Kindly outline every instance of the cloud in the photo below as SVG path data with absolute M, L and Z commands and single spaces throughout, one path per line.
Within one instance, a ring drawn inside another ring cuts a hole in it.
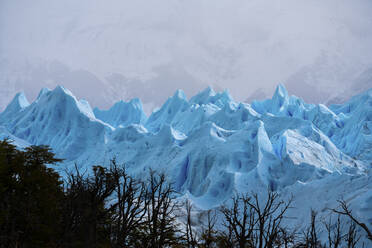
M 181 74 L 192 80 L 191 84 L 197 91 L 208 85 L 217 85 L 222 88 L 228 88 L 235 98 L 243 100 L 259 89 L 266 94 L 271 94 L 278 83 L 285 83 L 296 92 L 308 99 L 324 94 L 318 101 L 323 101 L 329 96 L 348 88 L 350 80 L 372 66 L 372 15 L 372 2 L 368 0 L 315 0 L 311 1 L 299 0 L 147 0 L 111 0 L 107 1 L 91 0 L 33 0 L 2 0 L 0 4 L 0 61 L 13 61 L 13 69 L 1 69 L 3 80 L 11 84 L 23 81 L 38 88 L 59 77 L 52 75 L 39 81 L 25 81 L 24 76 L 30 74 L 25 64 L 41 70 L 48 70 L 48 65 L 57 61 L 73 71 L 85 71 L 101 82 L 101 86 L 92 86 L 88 92 L 96 92 L 98 98 L 105 98 L 108 102 L 121 97 L 150 97 L 142 91 L 141 85 L 151 84 L 154 99 L 143 99 L 158 103 L 164 100 L 164 86 L 169 91 L 176 87 L 190 88 L 186 80 L 172 76 L 172 69 L 158 70 L 165 67 L 178 68 Z M 132 83 L 129 91 L 138 92 L 128 96 L 124 89 L 120 95 L 108 79 L 112 74 L 119 74 Z M 316 90 L 298 91 L 302 84 L 313 86 Z M 105 96 L 99 87 L 107 87 Z M 177 79 L 183 83 L 173 82 Z

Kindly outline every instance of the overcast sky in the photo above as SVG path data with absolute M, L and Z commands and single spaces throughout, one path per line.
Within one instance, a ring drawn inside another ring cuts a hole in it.
M 0 105 L 4 105 L 15 91 L 24 90 L 31 99 L 42 86 L 53 87 L 57 84 L 64 84 L 80 97 L 86 97 L 94 105 L 105 107 L 120 98 L 140 97 L 149 110 L 158 105 L 177 88 L 183 88 L 189 96 L 210 84 L 220 89 L 227 88 L 236 100 L 246 100 L 253 95 L 258 98 L 271 94 L 278 83 L 286 83 L 290 90 L 309 101 L 324 101 L 346 90 L 359 75 L 372 66 L 372 1 L 368 0 L 130 0 L 0 0 L 0 85 L 3 96 Z

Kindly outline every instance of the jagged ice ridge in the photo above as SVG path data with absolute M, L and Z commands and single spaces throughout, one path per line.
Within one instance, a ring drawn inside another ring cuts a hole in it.
M 140 99 L 134 99 L 128 102 L 120 101 L 108 110 L 92 109 L 87 101 L 77 99 L 69 90 L 61 86 L 53 90 L 42 89 L 37 99 L 30 104 L 23 93 L 19 93 L 0 116 L 0 138 L 11 138 L 20 147 L 45 144 L 50 145 L 58 157 L 65 159 L 63 165 L 68 167 L 76 163 L 82 167 L 94 164 L 108 164 L 113 156 L 121 163 L 125 163 L 130 173 L 138 177 L 147 176 L 149 168 L 165 173 L 180 193 L 189 198 L 200 208 L 207 209 L 221 205 L 236 192 L 264 192 L 267 187 L 280 192 L 284 196 L 293 194 L 298 208 L 291 211 L 297 218 L 297 224 L 302 224 L 309 208 L 319 209 L 333 206 L 340 197 L 347 199 L 361 218 L 370 220 L 372 213 L 372 186 L 370 169 L 372 160 L 372 90 L 354 97 L 344 104 L 331 106 L 307 104 L 301 99 L 289 95 L 283 86 L 279 85 L 271 99 L 255 101 L 251 104 L 235 102 L 227 91 L 217 93 L 208 88 L 188 100 L 183 92 L 179 90 L 148 117 L 144 113 Z

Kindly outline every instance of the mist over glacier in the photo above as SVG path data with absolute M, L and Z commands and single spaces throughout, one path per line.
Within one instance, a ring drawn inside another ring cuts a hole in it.
M 35 99 L 41 86 L 53 88 L 60 83 L 71 89 L 77 96 L 87 98 L 93 106 L 108 108 L 117 100 L 138 97 L 144 100 L 144 108 L 148 114 L 155 107 L 159 107 L 176 89 L 181 88 L 189 95 L 193 95 L 208 85 L 212 85 L 216 88 L 229 88 L 231 94 L 240 101 L 270 96 L 276 83 L 284 83 L 291 92 L 313 103 L 342 102 L 360 89 L 366 90 L 371 87 L 370 81 L 372 64 L 372 35 L 370 31 L 372 24 L 372 3 L 368 0 L 317 0 L 313 1 L 273 0 L 228 1 L 224 0 L 183 0 L 147 1 L 112 0 L 108 1 L 86 0 L 77 1 L 37 0 L 2 0 L 0 4 L 0 64 L 1 108 L 5 107 L 17 91 L 24 90 L 29 99 Z

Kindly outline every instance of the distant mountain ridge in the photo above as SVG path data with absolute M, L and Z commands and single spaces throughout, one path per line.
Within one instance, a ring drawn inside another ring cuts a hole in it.
M 354 97 L 344 104 L 331 106 L 308 104 L 296 96 L 290 96 L 283 85 L 279 85 L 271 99 L 260 101 L 254 101 L 250 104 L 235 102 L 227 91 L 217 93 L 210 87 L 189 99 L 180 89 L 164 103 L 162 107 L 147 117 L 138 98 L 128 102 L 120 101 L 107 111 L 92 109 L 87 101 L 77 99 L 69 90 L 59 86 L 53 90 L 43 89 L 35 101 L 29 104 L 23 94 L 18 94 L 0 116 L 1 138 L 9 137 L 22 147 L 28 144 L 49 144 L 59 157 L 66 159 L 63 166 L 102 164 L 107 164 L 113 156 L 121 163 L 125 163 L 130 173 L 139 177 L 146 175 L 149 169 L 165 172 L 179 192 L 193 200 L 197 206 L 208 209 L 220 205 L 235 192 L 263 191 L 266 187 L 286 194 L 293 193 L 301 201 L 304 196 L 300 192 L 309 192 L 309 199 L 314 198 L 314 202 L 298 202 L 308 208 L 320 208 L 328 204 L 334 204 L 340 196 L 352 199 L 352 204 L 356 204 L 361 218 L 372 216 L 372 206 L 368 205 L 372 198 L 371 168 L 372 156 L 372 89 Z M 345 188 L 343 184 L 351 180 L 353 184 Z M 298 216 L 305 216 L 308 212 L 298 212 Z

